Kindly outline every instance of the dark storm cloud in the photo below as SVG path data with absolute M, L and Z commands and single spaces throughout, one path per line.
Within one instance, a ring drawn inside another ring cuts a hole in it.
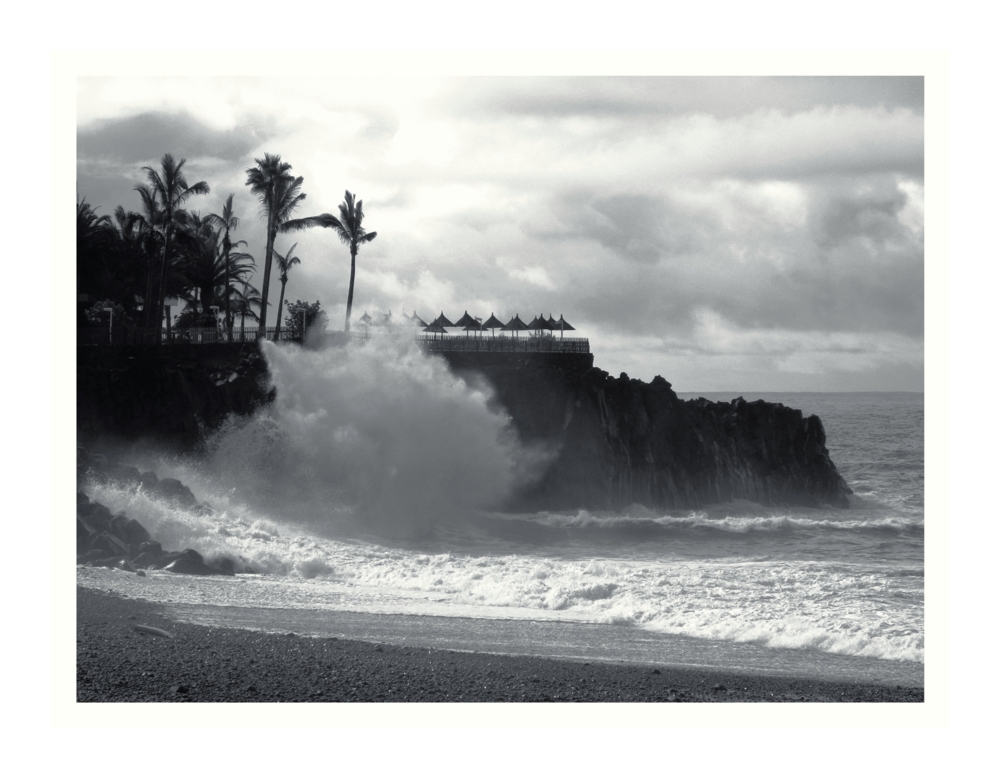
M 124 163 L 143 163 L 151 159 L 158 159 L 168 152 L 179 158 L 199 158 L 210 157 L 233 162 L 241 161 L 267 138 L 266 130 L 258 124 L 248 123 L 229 130 L 216 130 L 185 113 L 146 112 L 132 116 L 96 122 L 79 129 L 77 135 L 78 157 L 85 159 L 104 159 Z
M 520 114 L 547 117 L 577 116 L 624 117 L 659 117 L 688 113 L 705 113 L 721 119 L 771 109 L 790 112 L 806 111 L 816 106 L 851 105 L 866 108 L 908 108 L 919 114 L 924 113 L 923 77 L 745 77 L 637 76 L 632 77 L 549 77 L 527 78 L 486 77 L 462 79 L 452 91 L 441 99 L 441 104 L 461 114 L 472 113 Z

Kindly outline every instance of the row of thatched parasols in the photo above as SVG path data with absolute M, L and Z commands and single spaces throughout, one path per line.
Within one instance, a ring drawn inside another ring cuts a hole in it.
M 526 325 L 517 314 L 505 323 L 492 314 L 488 320 L 483 323 L 479 318 L 470 316 L 467 310 L 457 322 L 452 322 L 442 313 L 428 325 L 415 312 L 411 315 L 401 314 L 401 324 L 405 326 L 421 328 L 423 332 L 438 334 L 447 334 L 446 328 L 462 328 L 466 333 L 490 330 L 494 337 L 498 328 L 502 332 L 512 332 L 516 338 L 519 331 L 528 331 L 540 334 L 544 331 L 559 331 L 561 339 L 565 332 L 575 330 L 562 316 L 557 320 L 550 316 L 539 315 Z M 376 321 L 365 312 L 358 322 L 361 326 L 391 327 L 397 324 L 390 312 Z

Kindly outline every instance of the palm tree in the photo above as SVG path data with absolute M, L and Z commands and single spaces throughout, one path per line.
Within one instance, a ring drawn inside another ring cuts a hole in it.
M 98 216 L 91 205 L 84 198 L 78 203 L 76 232 L 77 250 L 77 275 L 78 291 L 96 295 L 107 261 L 107 257 L 112 249 L 116 235 L 111 222 L 111 217 L 107 215 Z
M 281 287 L 277 317 L 275 337 L 275 342 L 280 339 L 281 320 L 285 289 L 288 278 L 288 274 L 291 267 L 300 263 L 300 258 L 291 256 L 298 244 L 296 242 L 283 256 L 275 250 L 278 260 L 278 264 L 280 275 Z
M 182 158 L 178 164 L 170 153 L 166 153 L 161 160 L 161 173 L 147 166 L 142 169 L 147 172 L 147 182 L 151 191 L 159 202 L 163 210 L 164 246 L 160 277 L 160 287 L 155 310 L 146 302 L 148 320 L 146 324 L 157 328 L 157 343 L 160 339 L 159 330 L 159 319 L 162 315 L 166 289 L 165 284 L 169 255 L 171 235 L 176 215 L 184 201 L 194 194 L 208 194 L 210 190 L 209 186 L 204 180 L 189 186 L 181 171 L 186 161 Z
M 353 300 L 356 259 L 359 246 L 375 239 L 377 232 L 366 232 L 362 225 L 364 216 L 361 199 L 355 203 L 354 196 L 351 192 L 345 190 L 345 200 L 339 207 L 340 219 L 326 213 L 313 217 L 287 221 L 281 228 L 282 232 L 305 229 L 311 227 L 326 227 L 334 229 L 341 241 L 350 247 L 351 257 L 351 269 L 345 326 L 345 332 L 350 332 L 351 313 Z
M 281 161 L 280 155 L 265 154 L 263 159 L 255 158 L 258 167 L 247 169 L 248 176 L 246 184 L 260 201 L 262 215 L 266 219 L 267 227 L 265 264 L 261 298 L 260 326 L 266 331 L 266 310 L 275 236 L 294 210 L 306 196 L 300 192 L 304 177 L 293 178 L 289 172 L 292 166 L 288 163 Z
M 232 206 L 234 194 L 230 194 L 225 203 L 222 215 L 210 214 L 207 218 L 214 225 L 224 231 L 222 242 L 226 268 L 225 313 L 225 319 L 230 340 L 232 340 L 232 319 L 230 315 L 230 288 L 229 284 L 230 274 L 229 268 L 230 260 L 230 252 L 233 247 L 230 237 L 230 232 L 236 229 L 239 224 L 239 219 L 234 215 Z
M 176 269 L 181 273 L 187 292 L 183 295 L 189 302 L 200 301 L 202 314 L 207 317 L 218 296 L 227 296 L 233 281 L 243 282 L 253 270 L 254 261 L 251 255 L 233 249 L 245 242 L 231 243 L 228 255 L 219 247 L 223 240 L 211 217 L 201 218 L 199 214 L 186 214 L 178 222 L 177 245 L 179 257 Z
M 162 223 L 163 215 L 156 197 L 156 193 L 145 185 L 140 185 L 134 188 L 139 194 L 142 201 L 142 212 L 133 215 L 142 237 L 142 241 L 147 260 L 146 291 L 143 299 L 145 323 L 149 327 L 150 312 L 154 291 L 154 267 L 153 256 L 159 254 L 162 237 L 158 230 Z
M 258 315 L 254 312 L 253 307 L 260 305 L 260 295 L 258 290 L 246 281 L 242 281 L 241 289 L 232 288 L 231 293 L 233 300 L 233 311 L 234 319 L 237 314 L 241 317 L 241 325 L 240 329 L 242 342 L 245 329 L 245 320 L 248 316 L 253 321 L 259 321 Z

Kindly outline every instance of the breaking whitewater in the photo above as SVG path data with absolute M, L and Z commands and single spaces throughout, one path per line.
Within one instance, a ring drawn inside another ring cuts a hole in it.
M 215 513 L 191 513 L 133 486 L 83 485 L 90 498 L 139 521 L 167 549 L 197 548 L 205 557 L 226 556 L 255 572 L 231 577 L 191 577 L 150 570 L 144 578 L 119 570 L 77 567 L 78 584 L 163 603 L 175 618 L 202 624 L 336 636 L 420 646 L 582 659 L 725 668 L 738 671 L 922 685 L 924 650 L 923 395 L 915 393 L 759 394 L 743 392 L 703 394 L 711 400 L 760 397 L 821 416 L 831 457 L 853 491 L 850 509 L 773 509 L 746 502 L 667 514 L 637 506 L 613 515 L 593 512 L 516 514 L 498 510 L 511 491 L 543 470 L 552 452 L 521 447 L 506 418 L 490 408 L 488 388 L 471 386 L 450 373 L 444 361 L 390 342 L 363 348 L 313 351 L 264 344 L 277 401 L 251 419 L 234 418 L 210 438 L 200 456 L 167 457 L 147 447 L 130 452 L 125 462 L 181 481 Z

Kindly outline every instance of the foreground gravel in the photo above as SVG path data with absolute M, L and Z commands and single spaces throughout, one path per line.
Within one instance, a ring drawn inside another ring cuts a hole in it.
M 570 662 L 540 658 L 457 652 L 365 643 L 357 641 L 270 634 L 234 629 L 211 628 L 169 621 L 158 604 L 119 598 L 99 591 L 77 587 L 77 701 L 175 702 L 236 702 L 449 702 L 602 701 L 606 702 L 793 701 L 924 701 L 924 689 L 757 676 L 664 667 Z M 170 638 L 139 630 L 139 625 L 170 632 Z

